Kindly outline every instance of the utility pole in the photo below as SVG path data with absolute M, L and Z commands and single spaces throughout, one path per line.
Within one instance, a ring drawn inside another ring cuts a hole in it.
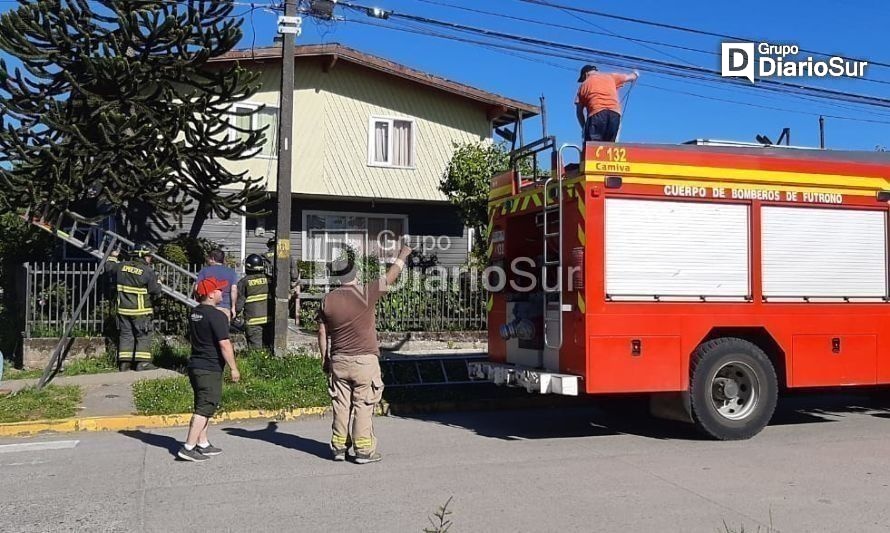
M 279 112 L 277 189 L 277 215 L 274 277 L 275 287 L 274 321 L 273 326 L 275 355 L 284 356 L 287 351 L 288 323 L 288 307 L 291 289 L 290 284 L 291 245 L 292 163 L 293 156 L 292 135 L 293 130 L 294 64 L 294 40 L 300 33 L 301 19 L 296 16 L 297 8 L 297 0 L 284 0 L 284 15 L 278 18 L 278 32 L 282 38 L 282 70 Z
M 825 149 L 825 125 L 824 116 L 820 115 L 819 119 L 820 141 L 820 149 Z

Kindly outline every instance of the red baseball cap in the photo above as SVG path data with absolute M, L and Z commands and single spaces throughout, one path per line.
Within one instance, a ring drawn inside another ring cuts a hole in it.
M 212 277 L 208 277 L 198 282 L 195 290 L 196 296 L 205 297 L 216 290 L 222 290 L 228 286 L 228 281 L 219 279 Z

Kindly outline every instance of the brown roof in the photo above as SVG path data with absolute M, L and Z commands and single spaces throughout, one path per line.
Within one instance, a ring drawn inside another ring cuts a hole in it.
M 335 43 L 318 45 L 303 45 L 295 47 L 295 57 L 322 57 L 326 56 L 330 58 L 329 68 L 341 59 L 434 88 L 480 102 L 489 106 L 489 117 L 497 127 L 514 122 L 520 110 L 524 118 L 539 115 L 540 107 L 498 95 L 427 73 Z M 231 51 L 211 61 L 253 61 L 264 62 L 281 60 L 281 46 L 275 46 L 243 50 Z

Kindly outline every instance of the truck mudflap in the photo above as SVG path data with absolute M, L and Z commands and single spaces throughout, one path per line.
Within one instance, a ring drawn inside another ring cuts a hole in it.
M 469 374 L 470 380 L 488 381 L 500 386 L 517 387 L 525 388 L 529 393 L 550 394 L 557 394 L 571 396 L 578 396 L 581 376 L 556 373 L 514 365 L 481 361 L 468 363 Z

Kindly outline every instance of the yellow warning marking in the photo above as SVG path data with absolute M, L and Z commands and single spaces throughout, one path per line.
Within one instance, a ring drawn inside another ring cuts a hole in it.
M 579 195 L 577 202 L 578 209 L 582 219 L 586 219 L 586 207 L 585 203 L 583 199 L 583 195 Z
M 586 246 L 586 235 L 582 225 L 578 224 L 578 239 L 582 246 Z
M 581 313 L 586 313 L 586 304 L 584 299 L 580 291 L 577 295 L 577 302 L 578 308 Z
M 276 256 L 279 258 L 286 257 L 290 257 L 291 244 L 289 238 L 281 238 L 283 239 L 278 239 L 276 247 Z
M 529 204 L 532 197 L 533 196 L 527 196 L 522 199 L 521 208 L 519 209 L 523 211 L 527 209 Z
M 491 312 L 491 311 L 493 307 L 493 296 L 489 296 L 488 300 L 486 304 L 486 308 L 487 312 Z

